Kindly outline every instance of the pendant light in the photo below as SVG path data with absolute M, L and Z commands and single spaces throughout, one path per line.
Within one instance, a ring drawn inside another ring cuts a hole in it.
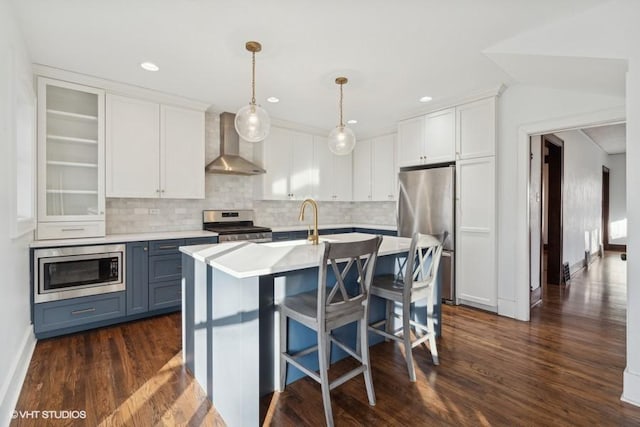
M 270 119 L 267 112 L 256 103 L 255 96 L 255 54 L 261 51 L 261 43 L 254 41 L 248 41 L 245 48 L 252 53 L 252 97 L 249 104 L 239 109 L 236 115 L 234 123 L 236 130 L 241 138 L 249 142 L 258 142 L 264 140 L 270 132 Z
M 334 82 L 340 86 L 339 111 L 339 124 L 329 133 L 328 140 L 328 145 L 331 152 L 337 155 L 346 155 L 352 152 L 356 143 L 356 137 L 352 130 L 343 124 L 343 85 L 347 83 L 348 79 L 345 77 L 338 77 Z

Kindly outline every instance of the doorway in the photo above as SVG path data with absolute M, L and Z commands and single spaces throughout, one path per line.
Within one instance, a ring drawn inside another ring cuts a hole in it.
M 609 197 L 610 175 L 610 171 L 608 167 L 604 166 L 602 168 L 602 241 L 604 250 L 610 250 L 609 243 Z
M 562 284 L 563 244 L 563 189 L 564 141 L 552 134 L 542 135 L 542 145 L 544 150 L 542 180 L 542 231 L 543 251 L 542 274 L 543 283 L 558 285 Z

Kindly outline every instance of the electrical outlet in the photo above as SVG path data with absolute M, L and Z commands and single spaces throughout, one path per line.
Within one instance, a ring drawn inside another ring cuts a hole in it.
M 156 208 L 153 208 L 149 209 L 149 214 L 152 215 L 159 215 L 160 211 L 160 210 Z

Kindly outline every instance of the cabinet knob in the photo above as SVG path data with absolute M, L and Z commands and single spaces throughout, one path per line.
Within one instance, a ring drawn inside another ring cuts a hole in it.
M 162 188 L 161 193 L 164 193 L 166 191 L 163 189 Z
M 157 188 L 156 193 L 160 193 L 160 189 L 158 189 Z
M 146 247 L 143 247 L 143 251 L 148 251 L 148 247 L 144 246 Z

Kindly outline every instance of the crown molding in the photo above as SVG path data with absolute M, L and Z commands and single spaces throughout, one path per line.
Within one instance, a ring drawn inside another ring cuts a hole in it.
M 468 93 L 464 95 L 449 97 L 441 100 L 429 102 L 428 104 L 421 108 L 415 110 L 408 114 L 401 117 L 398 121 L 410 119 L 445 109 L 491 97 L 498 97 L 506 90 L 507 86 L 504 84 L 500 84 L 501 85 L 492 88 L 480 90 Z
M 153 90 L 138 86 L 121 83 L 110 80 L 84 74 L 40 64 L 33 64 L 33 71 L 35 76 L 41 76 L 102 89 L 111 94 L 134 97 L 160 103 L 184 107 L 201 111 L 205 111 L 209 108 L 210 104 L 199 100 L 195 100 L 175 95 Z

